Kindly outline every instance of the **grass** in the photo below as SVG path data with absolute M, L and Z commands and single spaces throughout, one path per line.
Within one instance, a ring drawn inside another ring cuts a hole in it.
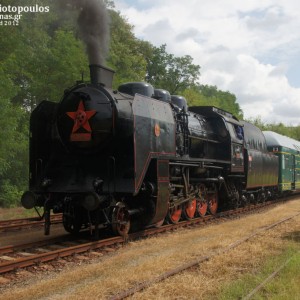
M 222 223 L 198 228 L 182 229 L 169 234 L 154 236 L 148 239 L 131 242 L 108 256 L 96 257 L 92 264 L 81 264 L 76 267 L 72 266 L 60 272 L 52 273 L 48 277 L 43 274 L 39 277 L 35 274 L 27 282 L 23 281 L 13 287 L 9 286 L 0 288 L 0 299 L 10 300 L 24 299 L 28 300 L 37 299 L 65 300 L 90 299 L 106 299 L 141 282 L 153 279 L 168 271 L 225 247 L 250 234 L 275 222 L 300 211 L 300 201 L 295 201 L 274 207 L 270 210 Z M 191 269 L 169 278 L 146 289 L 134 295 L 129 299 L 171 299 L 241 299 L 266 278 L 279 266 L 300 249 L 300 215 L 280 225 L 273 229 L 263 233 L 223 255 L 219 255 L 195 268 Z M 285 269 L 269 284 L 274 284 L 279 278 L 286 279 L 288 283 L 282 282 L 283 287 L 293 290 L 289 299 L 296 299 L 297 291 L 293 280 L 299 279 L 299 264 L 296 264 L 292 276 L 284 275 Z M 268 295 L 265 287 L 259 299 L 273 299 L 278 293 L 273 288 Z M 293 259 L 288 266 L 288 269 L 295 264 Z M 285 290 L 280 285 L 277 290 Z
M 227 253 L 200 265 L 199 267 L 170 278 L 135 295 L 132 299 L 220 299 L 225 300 L 230 299 L 242 299 L 271 274 L 294 253 L 300 250 L 300 222 L 299 215 L 297 218 L 281 225 L 277 226 L 275 230 L 268 231 L 252 239 Z M 264 227 L 263 223 L 273 223 L 272 217 L 277 218 L 282 218 L 287 211 L 282 209 L 282 206 L 278 206 L 271 214 L 270 212 L 248 217 L 228 224 L 228 223 L 223 224 L 224 234 L 220 238 L 223 242 L 228 232 L 237 241 L 240 228 L 244 237 L 248 227 Z M 285 289 L 277 288 L 280 290 L 292 289 L 292 291 L 286 298 L 273 298 L 277 295 L 275 290 L 270 290 L 268 295 L 264 294 L 259 297 L 253 299 L 300 299 L 298 289 L 294 288 L 293 281 L 300 279 L 299 272 L 298 274 L 287 279 L 287 283 L 283 283 Z M 253 228 L 250 232 L 256 231 Z M 214 231 L 215 236 L 218 231 Z
M 300 249 L 299 244 L 292 243 L 288 243 L 287 247 L 282 254 L 275 257 L 268 257 L 263 265 L 259 269 L 255 270 L 251 273 L 246 274 L 237 280 L 228 284 L 222 289 L 218 299 L 224 300 L 231 299 L 242 299 L 249 295 L 253 290 L 278 269 L 283 266 L 283 267 L 275 276 L 267 282 L 254 294 L 249 299 L 257 300 L 264 299 L 285 300 L 300 299 Z

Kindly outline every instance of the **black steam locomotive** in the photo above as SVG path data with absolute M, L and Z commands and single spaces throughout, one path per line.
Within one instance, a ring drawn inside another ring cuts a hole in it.
M 155 90 L 151 85 L 144 83 L 128 83 L 120 86 L 118 91 L 111 90 L 113 71 L 98 65 L 91 65 L 91 83 L 79 83 L 65 92 L 60 104 L 43 100 L 33 112 L 30 123 L 30 188 L 22 197 L 22 203 L 25 208 L 44 207 L 45 227 L 45 234 L 49 234 L 50 224 L 50 211 L 63 213 L 63 225 L 68 232 L 75 233 L 86 227 L 94 227 L 97 234 L 99 227 L 111 227 L 116 234 L 126 235 L 131 228 L 138 228 L 162 224 L 166 220 L 175 224 L 182 218 L 191 219 L 197 216 L 204 216 L 208 210 L 212 215 L 217 212 L 218 207 L 237 207 L 252 202 L 263 201 L 277 193 L 278 173 L 278 158 L 267 150 L 265 139 L 261 131 L 251 124 L 240 121 L 229 113 L 214 107 L 187 107 L 185 99 L 180 96 L 172 96 L 164 90 Z

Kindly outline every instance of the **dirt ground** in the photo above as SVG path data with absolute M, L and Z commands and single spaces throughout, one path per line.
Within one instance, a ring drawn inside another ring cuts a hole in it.
M 108 255 L 94 259 L 93 264 L 83 263 L 75 268 L 74 266 L 32 276 L 20 283 L 13 285 L 8 284 L 0 286 L 0 299 L 90 299 L 108 299 L 112 296 L 141 282 L 153 279 L 166 272 L 193 260 L 208 255 L 241 239 L 266 226 L 286 217 L 300 213 L 300 201 L 294 200 L 265 211 L 221 223 L 198 228 L 186 229 L 181 229 L 175 232 L 161 235 L 143 240 L 131 242 L 120 249 Z M 220 255 L 197 267 L 168 279 L 134 295 L 132 299 L 216 299 L 222 285 L 227 282 L 234 280 L 246 272 L 254 271 L 264 262 L 267 257 L 278 255 L 295 234 L 300 232 L 300 215 L 291 220 L 263 233 L 225 254 Z

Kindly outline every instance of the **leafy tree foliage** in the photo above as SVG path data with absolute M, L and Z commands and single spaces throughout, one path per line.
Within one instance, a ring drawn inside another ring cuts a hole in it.
M 143 51 L 147 50 L 146 54 L 147 66 L 147 73 L 145 77 L 146 81 L 159 88 L 163 88 L 167 90 L 172 94 L 176 94 L 182 92 L 186 89 L 195 86 L 200 75 L 200 66 L 192 64 L 193 58 L 188 55 L 181 57 L 176 57 L 172 54 L 167 53 L 165 44 L 159 47 L 152 46 L 148 44 L 148 49 L 146 46 Z
M 202 85 L 198 85 L 190 89 L 186 89 L 183 94 L 188 101 L 189 106 L 214 106 L 222 109 L 231 113 L 240 119 L 244 118 L 243 117 L 243 113 L 238 103 L 235 95 L 227 91 L 225 92 L 220 90 L 215 86 Z
M 145 75 L 146 69 L 146 62 L 144 57 L 140 51 L 141 42 L 135 37 L 132 30 L 133 28 L 119 13 L 113 10 L 110 10 L 111 22 L 111 38 L 109 56 L 107 60 L 109 66 L 116 71 L 114 79 L 114 88 L 116 88 L 122 83 L 132 81 L 142 81 Z
M 76 37 L 74 29 L 70 31 L 67 24 L 57 22 L 59 18 L 56 10 L 46 15 L 40 13 L 36 14 L 30 13 L 23 15 L 19 26 L 1 26 L 0 33 L 1 42 L 0 55 L 0 105 L 1 109 L 0 126 L 0 206 L 10 206 L 18 203 L 23 190 L 25 190 L 28 183 L 28 138 L 29 114 L 39 102 L 46 99 L 58 102 L 66 87 L 74 84 L 75 80 L 79 78 L 81 69 L 87 68 L 87 61 L 82 43 Z M 25 5 L 19 1 L 3 1 L 1 5 Z M 49 1 L 40 1 L 39 5 L 49 5 Z M 36 1 L 27 1 L 26 5 L 35 5 Z
M 20 107 L 15 106 L 11 103 L 10 99 L 16 95 L 17 90 L 8 76 L 4 66 L 0 62 L 0 105 L 1 109 L 0 126 L 0 206 L 7 206 L 13 202 L 16 202 L 20 196 L 20 191 L 26 187 L 27 177 L 28 177 L 26 164 L 28 163 L 27 156 L 27 121 Z M 9 192 L 12 197 L 7 197 Z
M 87 60 L 82 43 L 75 37 L 73 32 L 64 27 L 57 29 L 49 24 L 45 23 L 40 25 L 43 19 L 49 20 L 44 16 L 42 19 L 41 14 L 29 14 L 28 20 L 23 20 L 18 33 L 15 37 L 19 42 L 12 55 L 12 61 L 11 66 L 13 79 L 16 86 L 20 87 L 18 94 L 13 99 L 13 103 L 22 105 L 27 111 L 31 111 L 39 103 L 43 100 L 59 101 L 66 86 L 73 85 L 76 80 L 80 79 L 80 74 L 85 71 L 87 73 L 88 65 Z
M 287 126 L 280 122 L 278 123 L 264 123 L 259 116 L 256 118 L 246 120 L 249 122 L 260 128 L 261 130 L 266 131 L 273 131 L 279 133 L 279 134 L 287 136 L 297 140 L 300 141 L 300 126 Z
M 162 87 L 166 89 L 168 88 L 164 86 L 161 86 L 161 84 L 164 80 L 164 78 L 166 75 L 168 68 L 169 62 L 171 62 L 173 55 L 167 53 L 166 50 L 166 44 L 159 46 L 161 47 L 156 47 L 152 46 L 149 42 L 145 42 L 144 44 L 143 51 L 147 61 L 147 73 L 145 79 L 148 82 L 158 87 Z
M 84 80 L 89 81 L 88 60 L 82 42 L 80 41 L 76 21 L 77 16 L 76 12 L 62 9 L 62 1 L 56 0 L 39 0 L 39 5 L 50 6 L 50 13 L 29 13 L 23 14 L 19 26 L 1 26 L 0 31 L 0 105 L 1 109 L 0 126 L 0 206 L 8 206 L 15 205 L 19 202 L 20 196 L 27 186 L 28 170 L 28 132 L 30 112 L 43 100 L 59 101 L 65 89 L 71 86 L 84 75 Z M 171 94 L 181 94 L 187 98 L 189 105 L 213 105 L 228 111 L 241 118 L 244 116 L 233 93 L 221 91 L 215 86 L 200 85 L 198 82 L 200 74 L 200 66 L 194 64 L 191 56 L 187 55 L 178 57 L 167 52 L 165 44 L 155 48 L 151 43 L 137 39 L 133 32 L 133 27 L 119 12 L 115 11 L 113 1 L 105 0 L 111 19 L 110 23 L 111 35 L 109 56 L 107 58 L 107 65 L 116 71 L 114 83 L 114 89 L 122 82 L 146 80 L 157 88 L 163 88 L 169 90 Z M 266 124 L 262 123 L 258 126 L 300 139 L 300 127 L 286 127 L 282 124 Z M 24 5 L 22 0 L 2 0 L 1 5 Z M 26 5 L 36 5 L 36 0 L 27 0 Z

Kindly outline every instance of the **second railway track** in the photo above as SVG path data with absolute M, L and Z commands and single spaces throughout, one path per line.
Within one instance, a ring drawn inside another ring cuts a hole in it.
M 129 240 L 135 240 L 144 237 L 188 226 L 194 226 L 198 224 L 205 223 L 215 220 L 219 220 L 230 217 L 233 217 L 240 214 L 252 212 L 276 204 L 276 202 L 267 202 L 254 206 L 254 205 L 236 210 L 233 210 L 220 213 L 215 217 L 209 215 L 203 218 L 199 218 L 188 221 L 183 221 L 176 225 L 167 225 L 156 228 L 152 228 L 138 232 L 130 234 L 125 238 L 120 236 L 108 238 L 100 241 L 76 240 L 69 236 L 65 236 L 58 238 L 30 243 L 0 247 L 0 274 L 2 274 L 13 271 L 17 269 L 24 268 L 37 264 L 51 261 L 56 259 L 103 248 L 123 243 Z
M 1 220 L 0 223 L 0 233 L 3 232 L 13 231 L 25 229 L 35 227 L 43 226 L 44 224 L 44 220 L 38 217 L 33 217 L 29 218 L 23 218 L 7 220 Z M 52 215 L 51 218 L 51 223 L 54 224 L 61 223 L 62 221 L 62 214 L 58 214 L 56 215 Z
M 212 259 L 217 256 L 222 255 L 236 248 L 242 244 L 259 235 L 273 228 L 294 218 L 300 215 L 300 212 L 293 215 L 257 230 L 255 232 L 240 239 L 226 247 L 216 250 L 212 253 L 201 257 L 184 264 L 174 269 L 170 270 L 151 280 L 141 282 L 133 287 L 123 291 L 109 298 L 111 300 L 121 300 L 133 295 L 136 293 L 141 291 L 155 284 L 165 280 L 170 277 L 181 273 L 197 266 L 207 261 Z

